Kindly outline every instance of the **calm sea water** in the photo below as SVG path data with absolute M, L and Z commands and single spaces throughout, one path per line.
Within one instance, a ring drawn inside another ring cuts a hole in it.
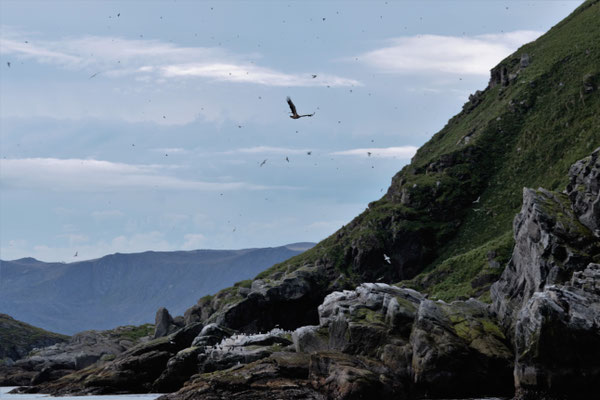
M 15 387 L 0 387 L 0 400 L 32 400 L 45 398 L 53 400 L 130 400 L 154 400 L 161 395 L 159 394 L 146 394 L 124 395 L 114 395 L 92 396 L 67 396 L 53 397 L 48 395 L 42 394 L 7 394 Z
M 36 399 L 47 398 L 50 400 L 153 400 L 160 396 L 160 394 L 147 394 L 125 395 L 115 395 L 93 396 L 86 396 L 82 397 L 78 396 L 67 396 L 53 397 L 42 394 L 17 394 L 19 395 L 7 394 L 15 387 L 0 387 L 0 400 L 32 400 Z M 508 400 L 505 398 L 478 398 L 476 399 L 460 399 L 463 400 Z M 452 400 L 451 398 L 446 400 Z

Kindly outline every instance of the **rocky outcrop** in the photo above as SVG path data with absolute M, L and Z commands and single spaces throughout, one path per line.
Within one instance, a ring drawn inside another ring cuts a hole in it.
M 570 179 L 566 192 L 572 203 L 574 212 L 577 216 L 580 222 L 591 230 L 596 236 L 600 236 L 600 148 L 598 148 L 590 156 L 575 163 L 571 168 L 569 174 Z
M 489 312 L 486 305 L 476 300 L 472 299 L 465 302 L 459 301 L 448 304 L 440 301 L 425 300 L 420 304 L 410 339 L 412 350 L 412 376 L 416 391 L 426 396 L 443 397 L 459 397 L 489 395 L 508 395 L 512 393 L 512 365 L 513 355 L 508 341 Z
M 545 285 L 564 283 L 570 279 L 573 272 L 583 270 L 592 260 L 592 256 L 598 253 L 598 240 L 587 227 L 580 222 L 572 207 L 567 195 L 541 189 L 535 190 L 525 188 L 523 192 L 523 205 L 521 211 L 515 218 L 513 225 L 515 241 L 515 246 L 512 256 L 499 281 L 492 286 L 491 291 L 493 302 L 493 308 L 504 327 L 512 335 L 518 312 L 535 292 L 542 291 Z
M 107 331 L 85 331 L 74 335 L 67 343 L 59 343 L 32 351 L 29 356 L 16 362 L 11 366 L 10 375 L 12 380 L 18 381 L 20 385 L 39 384 L 52 381 L 71 373 L 88 367 L 94 364 L 108 362 L 135 345 L 141 340 L 149 339 L 148 335 L 151 331 L 151 325 L 137 327 L 126 326 Z M 4 375 L 1 370 L 0 375 Z
M 592 262 L 600 257 L 600 242 L 597 229 L 600 224 L 599 204 L 600 168 L 597 149 L 591 156 L 577 162 L 570 169 L 568 186 L 565 193 L 525 189 L 523 207 L 514 222 L 516 244 L 510 261 L 500 279 L 492 288 L 493 309 L 513 340 L 515 355 L 514 375 L 517 398 L 529 400 L 543 398 L 553 399 L 570 398 L 585 399 L 594 397 L 600 389 L 600 366 L 595 355 L 600 346 L 600 265 Z
M 169 359 L 182 350 L 189 347 L 202 328 L 202 324 L 198 323 L 185 327 L 170 335 L 139 344 L 118 355 L 114 360 L 103 364 L 92 366 L 82 371 L 78 371 L 55 381 L 33 387 L 25 392 L 34 392 L 49 393 L 54 395 L 63 394 L 97 394 L 120 393 L 140 393 L 150 391 L 153 383 L 165 369 Z
M 327 283 L 326 268 L 317 265 L 302 267 L 287 274 L 280 274 L 278 278 L 265 280 L 254 280 L 250 289 L 241 293 L 237 289 L 233 292 L 222 293 L 222 297 L 216 296 L 212 298 L 202 299 L 193 307 L 186 311 L 185 317 L 186 321 L 202 321 L 206 324 L 215 323 L 223 327 L 244 333 L 265 332 L 277 327 L 284 329 L 294 329 L 301 326 L 317 322 L 317 307 L 324 297 Z
M 155 324 L 154 339 L 162 337 L 172 333 L 183 327 L 185 324 L 183 317 L 176 317 L 174 320 L 166 308 L 162 307 L 157 310 L 155 318 Z
M 590 264 L 584 271 L 576 272 L 568 285 L 548 285 L 541 291 L 535 293 L 519 313 L 515 331 L 516 360 L 514 369 L 515 383 L 518 397 L 522 399 L 535 399 L 548 394 L 557 397 L 588 399 L 595 397 L 600 389 L 600 364 L 597 357 L 597 351 L 600 347 L 600 264 Z M 578 397 L 573 397 L 574 387 Z
M 55 333 L 44 330 L 14 319 L 9 315 L 0 313 L 0 366 L 7 364 L 11 364 L 15 361 L 25 357 L 34 349 L 49 346 L 58 343 L 63 343 L 69 340 L 68 336 Z

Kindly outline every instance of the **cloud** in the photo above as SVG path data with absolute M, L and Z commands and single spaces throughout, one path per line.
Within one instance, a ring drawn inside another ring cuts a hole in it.
M 137 165 L 90 159 L 24 158 L 26 159 L 4 159 L 0 161 L 0 176 L 4 185 L 15 187 L 34 188 L 42 188 L 54 190 L 89 191 L 97 191 L 119 189 L 156 189 L 217 191 L 247 189 L 252 190 L 269 188 L 244 182 L 212 182 L 181 179 L 166 173 L 176 169 L 171 166 L 151 165 Z
M 205 245 L 206 237 L 202 234 L 187 234 L 183 236 L 185 240 L 183 246 L 182 244 L 182 249 L 185 250 L 193 250 L 198 249 Z
M 422 35 L 391 39 L 391 46 L 374 50 L 361 55 L 360 60 L 381 71 L 391 73 L 412 74 L 444 73 L 470 75 L 488 75 L 491 68 L 522 45 L 539 37 L 543 33 L 536 31 L 516 31 L 498 34 L 490 34 L 467 37 L 432 35 Z
M 75 70 L 84 69 L 91 73 L 100 73 L 104 76 L 112 78 L 127 76 L 134 76 L 136 81 L 147 82 L 165 82 L 170 79 L 201 78 L 224 82 L 255 84 L 269 86 L 294 86 L 303 87 L 326 86 L 361 86 L 359 81 L 318 72 L 316 79 L 309 73 L 287 73 L 256 65 L 248 59 L 259 58 L 257 54 L 239 55 L 233 54 L 223 49 L 210 47 L 185 47 L 157 40 L 139 39 L 128 39 L 106 36 L 86 36 L 78 38 L 63 38 L 57 41 L 28 39 L 26 44 L 24 35 L 7 28 L 6 32 L 0 40 L 0 54 L 14 55 L 27 59 L 34 59 L 39 63 L 56 65 L 62 68 Z
M 296 149 L 279 147 L 265 146 L 254 146 L 256 147 L 243 148 L 226 151 L 219 153 L 226 155 L 249 154 L 269 154 L 284 155 L 301 154 L 305 154 L 310 149 Z
M 403 146 L 399 147 L 377 148 L 361 148 L 332 152 L 331 155 L 352 156 L 356 156 L 365 158 L 369 157 L 390 158 L 410 159 L 417 152 L 417 147 L 413 146 Z
M 166 77 L 194 77 L 211 78 L 219 81 L 223 81 L 260 84 L 270 86 L 359 86 L 362 84 L 358 81 L 329 75 L 321 75 L 318 80 L 307 74 L 289 74 L 276 71 L 268 68 L 260 67 L 250 64 L 206 63 L 192 63 L 190 64 L 169 65 L 161 68 L 162 75 Z

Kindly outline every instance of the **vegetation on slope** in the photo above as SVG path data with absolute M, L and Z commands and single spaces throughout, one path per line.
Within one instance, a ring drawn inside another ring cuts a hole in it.
M 310 250 L 283 263 L 277 264 L 256 277 L 263 280 L 276 279 L 289 272 L 306 265 L 322 265 L 334 268 L 341 276 L 328 283 L 330 289 L 348 288 L 364 281 L 398 282 L 446 300 L 475 296 L 486 300 L 488 287 L 502 271 L 512 248 L 512 220 L 521 207 L 523 187 L 542 187 L 561 191 L 566 183 L 568 169 L 573 162 L 590 154 L 600 143 L 600 1 L 588 0 L 564 20 L 534 42 L 525 45 L 492 69 L 489 87 L 472 95 L 459 114 L 454 117 L 418 151 L 411 163 L 395 175 L 387 193 L 351 222 Z M 217 297 L 239 292 L 233 290 L 221 292 Z
M 0 365 L 4 359 L 9 358 L 14 361 L 23 357 L 35 348 L 48 346 L 55 343 L 67 341 L 70 337 L 47 331 L 16 320 L 5 314 L 0 314 Z

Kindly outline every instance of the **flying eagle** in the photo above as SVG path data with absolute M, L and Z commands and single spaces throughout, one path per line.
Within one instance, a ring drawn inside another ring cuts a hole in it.
M 316 113 L 300 115 L 298 114 L 295 106 L 290 97 L 287 97 L 287 102 L 291 110 L 292 115 L 290 115 L 290 118 L 294 119 L 298 119 L 302 117 L 311 117 Z

